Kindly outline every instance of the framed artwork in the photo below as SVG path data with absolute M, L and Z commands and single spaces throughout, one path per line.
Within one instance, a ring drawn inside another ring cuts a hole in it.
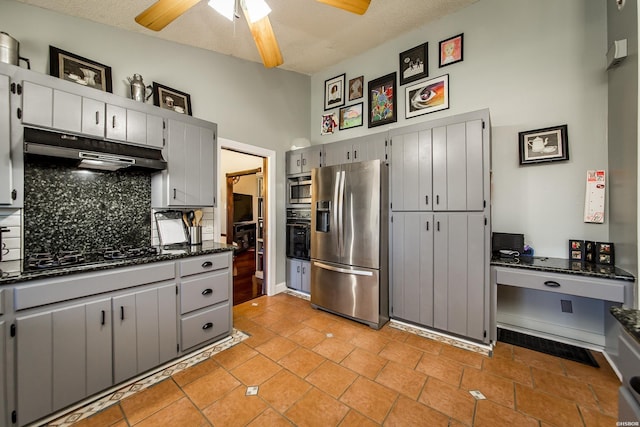
M 400 86 L 423 78 L 428 76 L 428 43 L 424 43 L 420 45 L 399 54 L 399 59 L 400 81 Z
M 573 261 L 583 261 L 585 258 L 585 242 L 582 240 L 569 240 L 569 258 Z
M 60 49 L 53 46 L 49 46 L 50 58 L 50 75 L 56 77 L 82 85 L 112 93 L 112 78 L 111 67 Z
M 569 160 L 568 145 L 567 125 L 561 125 L 552 127 L 522 132 L 519 132 L 519 143 L 520 165 L 556 161 Z
M 163 85 L 153 81 L 153 97 L 154 105 L 158 106 L 164 109 L 172 110 L 178 113 L 183 114 L 192 115 L 192 111 L 190 95 L 172 88 Z
M 329 113 L 327 114 L 323 114 L 322 116 L 321 131 L 321 135 L 326 135 L 333 134 L 335 129 L 338 124 L 336 114 L 334 113 Z
M 345 103 L 345 74 L 343 74 L 332 78 L 325 81 L 325 100 L 324 109 L 326 110 L 337 107 L 343 106 Z
M 363 76 L 359 76 L 359 77 L 349 80 L 349 101 L 361 98 L 363 95 L 363 88 L 364 80 Z
M 359 103 L 346 107 L 340 108 L 339 113 L 339 129 L 341 130 L 348 129 L 361 126 L 363 125 L 363 103 Z
M 607 242 L 596 242 L 596 263 L 598 264 L 611 265 L 615 265 L 614 254 L 614 244 Z
M 449 108 L 449 74 L 412 85 L 405 88 L 405 114 L 407 119 L 421 115 Z
M 458 35 L 457 35 L 439 42 L 439 67 L 442 67 L 463 61 L 463 33 Z
M 369 118 L 368 123 L 369 128 L 397 121 L 396 106 L 397 102 L 396 89 L 396 72 L 389 74 L 368 82 L 368 91 L 369 95 L 368 102 L 368 114 Z

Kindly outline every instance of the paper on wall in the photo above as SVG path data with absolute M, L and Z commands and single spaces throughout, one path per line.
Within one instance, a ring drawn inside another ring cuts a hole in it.
M 587 174 L 586 190 L 585 201 L 584 222 L 593 223 L 603 223 L 604 219 L 605 203 L 604 205 L 605 195 L 605 170 L 588 170 Z

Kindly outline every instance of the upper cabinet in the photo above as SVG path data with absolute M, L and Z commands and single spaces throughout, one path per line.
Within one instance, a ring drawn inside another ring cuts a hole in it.
M 163 146 L 163 118 L 133 109 L 127 108 L 65 91 L 45 86 L 24 80 L 23 85 L 22 112 L 22 124 L 30 125 L 97 137 L 160 148 Z
M 172 119 L 168 119 L 167 159 L 168 163 L 167 171 L 163 171 L 162 176 L 154 179 L 154 191 L 152 195 L 152 204 L 157 207 L 178 206 L 192 206 L 196 207 L 215 206 L 216 173 L 215 148 L 215 127 L 205 127 Z
M 324 145 L 324 159 L 323 166 L 328 166 L 356 162 L 374 160 L 378 160 L 386 161 L 386 149 L 387 133 L 376 134 L 337 142 Z
M 11 150 L 10 105 L 10 80 L 8 76 L 0 74 L 0 205 L 11 205 L 13 202 L 12 191 L 13 193 Z
M 318 145 L 286 152 L 286 167 L 287 175 L 290 175 L 304 173 L 310 173 L 312 168 L 321 167 L 323 146 L 319 145 Z

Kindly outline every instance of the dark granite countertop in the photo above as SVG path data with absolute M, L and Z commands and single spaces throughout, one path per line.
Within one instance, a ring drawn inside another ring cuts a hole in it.
M 518 258 L 513 258 L 493 257 L 491 261 L 492 266 L 512 267 L 546 272 L 572 274 L 597 278 L 620 280 L 635 282 L 635 277 L 631 274 L 614 266 L 587 263 L 560 258 L 540 257 L 531 257 L 521 256 Z
M 618 307 L 619 306 L 614 306 L 609 309 L 611 313 L 631 336 L 633 336 L 640 344 L 640 310 L 635 309 Z
M 8 273 L 0 278 L 0 286 L 34 280 L 64 276 L 72 274 L 106 270 L 111 269 L 159 262 L 194 256 L 204 255 L 228 251 L 232 251 L 234 246 L 222 243 L 218 243 L 213 241 L 204 241 L 202 245 L 194 246 L 183 246 L 167 248 L 158 247 L 158 254 L 139 258 L 134 258 L 93 263 L 38 271 L 18 273 Z

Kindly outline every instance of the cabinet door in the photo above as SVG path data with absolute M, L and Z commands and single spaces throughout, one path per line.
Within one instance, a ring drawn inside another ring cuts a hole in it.
M 7 417 L 7 402 L 6 365 L 5 354 L 6 348 L 5 344 L 6 336 L 6 329 L 4 321 L 0 321 L 0 367 L 2 367 L 0 370 L 0 424 L 10 425 Z
M 57 410 L 86 397 L 86 339 L 87 335 L 85 317 L 85 305 L 77 305 L 58 310 L 52 311 L 53 333 L 53 411 Z
M 288 287 L 299 290 L 302 288 L 301 281 L 301 265 L 299 260 L 287 258 L 286 260 L 287 276 L 287 281 Z
M 24 80 L 23 84 L 22 107 L 22 123 L 51 128 L 52 127 L 53 111 L 53 89 L 30 82 Z
M 433 214 L 412 212 L 406 213 L 401 213 L 394 213 L 392 227 L 392 315 L 396 317 L 426 326 L 433 326 Z
M 393 137 L 391 145 L 391 165 L 392 207 L 393 211 L 406 211 L 431 210 L 433 201 L 432 194 L 432 143 L 431 130 L 419 131 Z
M 82 128 L 81 124 L 82 118 L 82 97 L 78 95 L 73 94 L 58 90 L 53 90 L 53 113 L 52 128 L 59 130 L 73 132 L 81 132 Z
M 105 137 L 105 103 L 90 98 L 82 97 L 82 132 L 85 134 L 101 137 Z
M 159 364 L 159 314 L 158 293 L 157 288 L 135 293 L 136 340 L 134 341 L 137 348 L 137 373 L 145 371 Z
M 386 137 L 383 135 L 374 135 L 370 137 L 359 138 L 353 141 L 352 148 L 352 161 L 355 162 L 375 160 L 379 160 L 386 161 L 385 155 L 386 153 Z
M 323 166 L 329 166 L 342 164 L 347 162 L 347 152 L 349 152 L 351 148 L 350 143 L 348 149 L 345 149 L 346 145 L 344 142 L 333 142 L 335 143 L 325 144 L 324 147 L 324 161 Z
M 106 107 L 106 137 L 110 139 L 122 141 L 126 141 L 127 131 L 127 113 L 126 109 L 115 105 L 107 104 Z
M 301 172 L 310 172 L 314 168 L 321 167 L 322 155 L 322 146 L 315 146 L 305 149 L 301 154 L 301 166 L 302 164 Z
M 136 375 L 137 371 L 137 353 L 135 303 L 136 303 L 135 294 L 130 294 L 112 298 L 113 326 L 113 364 L 114 382 L 117 383 L 121 382 Z
M 11 114 L 10 109 L 10 80 L 8 76 L 0 75 L 0 205 L 10 205 L 13 201 L 11 195 L 13 189 L 11 151 L 11 141 L 10 118 Z
M 112 368 L 112 318 L 111 301 L 109 297 L 105 299 L 86 304 L 86 308 L 85 327 L 87 335 L 86 352 L 86 389 L 87 395 L 91 395 L 107 388 L 113 385 Z
M 53 382 L 52 325 L 51 311 L 43 314 L 20 316 L 16 318 L 16 384 L 17 392 L 16 399 L 17 403 L 18 425 L 25 425 L 49 414 L 53 411 L 53 399 L 52 392 Z
M 152 147 L 163 148 L 164 144 L 164 123 L 162 117 L 148 114 L 146 117 L 146 144 Z
M 167 187 L 168 195 L 168 205 L 173 206 L 186 204 L 186 195 L 185 191 L 186 185 L 186 152 L 185 148 L 186 124 L 175 120 L 169 120 L 168 133 L 168 183 Z
M 300 173 L 302 169 L 302 157 L 299 150 L 294 150 L 286 152 L 286 171 L 287 175 Z
M 147 114 L 142 112 L 126 109 L 126 141 L 128 142 L 147 145 Z
M 178 352 L 177 344 L 178 342 L 177 321 L 178 317 L 176 295 L 176 284 L 172 283 L 158 288 L 158 310 L 159 316 L 157 325 L 159 338 L 159 362 L 164 363 L 178 356 Z
M 301 275 L 300 278 L 300 288 L 303 292 L 310 293 L 310 261 L 301 261 L 300 264 Z
M 200 147 L 199 158 L 200 162 L 199 167 L 199 178 L 197 182 L 199 185 L 199 193 L 197 202 L 195 204 L 199 206 L 213 206 L 216 188 L 215 183 L 216 171 L 215 156 L 215 144 L 214 133 L 211 129 L 202 127 L 200 130 Z

